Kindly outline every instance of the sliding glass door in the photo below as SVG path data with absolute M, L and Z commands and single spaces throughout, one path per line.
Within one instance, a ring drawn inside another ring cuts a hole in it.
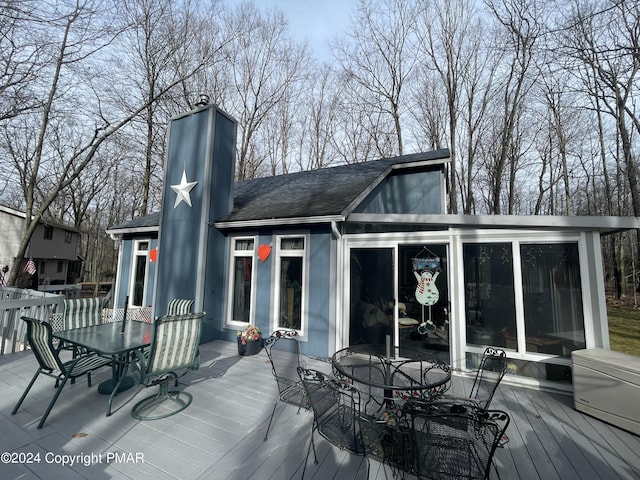
M 424 246 L 411 244 L 371 248 L 349 248 L 349 299 L 348 306 L 349 344 L 367 343 L 372 344 L 385 344 L 387 335 L 393 344 L 400 347 L 421 348 L 436 352 L 445 360 L 449 361 L 449 313 L 447 259 L 447 245 L 441 244 Z

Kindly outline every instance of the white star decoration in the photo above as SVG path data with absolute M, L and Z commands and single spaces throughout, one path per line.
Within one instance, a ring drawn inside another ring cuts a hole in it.
M 171 189 L 175 191 L 177 195 L 176 200 L 174 205 L 174 209 L 183 201 L 191 207 L 192 205 L 190 195 L 190 191 L 196 186 L 198 182 L 188 182 L 187 179 L 185 170 L 183 170 L 182 178 L 180 184 L 176 185 L 171 185 Z

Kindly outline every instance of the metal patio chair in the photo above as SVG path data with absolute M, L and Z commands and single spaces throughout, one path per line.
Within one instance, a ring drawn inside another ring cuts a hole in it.
M 413 461 L 412 472 L 420 479 L 446 480 L 461 479 L 488 479 L 495 451 L 510 421 L 508 414 L 498 410 L 487 410 L 468 403 L 440 402 L 433 403 L 421 400 L 411 399 L 403 407 L 404 414 L 410 423 L 410 450 Z
M 190 299 L 176 299 L 171 300 L 168 304 L 167 311 L 166 315 L 179 315 L 191 313 L 194 301 Z
M 204 313 L 195 313 L 182 315 L 162 316 L 157 318 L 154 325 L 154 330 L 149 351 L 136 350 L 134 353 L 138 361 L 134 363 L 140 372 L 140 383 L 147 387 L 159 387 L 157 393 L 143 399 L 134 405 L 131 413 L 134 418 L 141 420 L 152 420 L 164 418 L 176 414 L 189 406 L 192 400 L 192 395 L 183 391 L 169 390 L 169 384 L 188 372 L 199 368 L 200 361 L 199 352 L 199 346 Z
M 28 317 L 21 317 L 27 326 L 27 336 L 28 342 L 38 362 L 39 366 L 30 382 L 14 408 L 12 414 L 17 412 L 36 380 L 42 374 L 56 379 L 56 390 L 37 427 L 41 429 L 67 381 L 87 374 L 88 387 L 91 387 L 91 372 L 97 369 L 110 364 L 108 359 L 92 354 L 77 354 L 72 360 L 64 362 L 59 358 L 59 351 L 53 346 L 52 328 L 49 323 Z
M 264 441 L 267 441 L 269 432 L 277 406 L 279 401 L 289 404 L 302 408 L 309 409 L 309 404 L 304 391 L 304 388 L 297 372 L 297 368 L 301 366 L 300 359 L 300 345 L 297 339 L 298 335 L 296 331 L 286 330 L 276 330 L 270 336 L 265 339 L 264 346 L 272 368 L 272 373 L 277 383 L 279 397 L 274 404 L 265 435 Z
M 328 377 L 323 373 L 316 370 L 298 367 L 297 371 L 313 413 L 313 421 L 309 445 L 301 478 L 304 478 L 309 455 L 312 449 L 314 453 L 314 464 L 318 463 L 313 433 L 317 432 L 334 446 L 357 455 L 366 455 L 360 427 L 360 393 L 353 385 Z
M 487 347 L 484 351 L 470 393 L 467 397 L 444 394 L 438 398 L 448 401 L 463 402 L 471 403 L 487 410 L 500 383 L 506 372 L 507 366 L 507 356 L 504 350 L 493 347 Z
M 491 347 L 487 347 L 484 352 L 481 361 L 476 377 L 469 396 L 469 399 L 484 409 L 488 408 L 499 384 L 506 373 L 507 365 L 507 356 L 504 350 Z
M 63 310 L 61 320 L 60 330 L 68 330 L 100 324 L 103 320 L 103 298 L 91 297 L 93 298 L 65 299 L 63 302 Z M 62 343 L 57 348 L 72 350 L 74 355 L 82 353 L 87 353 L 86 349 L 82 349 L 76 346 Z

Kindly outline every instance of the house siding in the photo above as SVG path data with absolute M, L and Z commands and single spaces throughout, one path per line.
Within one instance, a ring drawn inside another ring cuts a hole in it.
M 431 169 L 427 171 L 417 171 L 393 175 L 384 180 L 354 211 L 355 213 L 386 214 L 437 214 L 444 213 L 443 206 L 442 174 L 440 169 Z

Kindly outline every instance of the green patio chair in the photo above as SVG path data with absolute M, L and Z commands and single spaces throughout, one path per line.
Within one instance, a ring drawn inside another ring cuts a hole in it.
M 21 317 L 27 323 L 27 337 L 29 345 L 37 360 L 39 365 L 32 379 L 11 413 L 15 415 L 38 377 L 42 374 L 56 379 L 55 388 L 55 392 L 37 427 L 41 429 L 67 381 L 87 374 L 88 387 L 91 387 L 91 372 L 97 369 L 110 364 L 109 360 L 93 354 L 82 354 L 75 356 L 72 360 L 64 362 L 60 359 L 58 350 L 54 348 L 51 325 L 47 322 L 27 317 Z
M 102 323 L 103 298 L 82 298 L 80 299 L 74 299 L 64 300 L 63 305 L 62 330 L 74 329 L 98 324 Z
M 191 313 L 194 301 L 190 299 L 172 299 L 168 304 L 167 315 L 179 315 Z
M 61 321 L 61 330 L 68 330 L 95 325 L 102 323 L 103 303 L 103 298 L 94 298 L 69 299 L 63 300 L 63 309 Z M 65 344 L 62 341 L 57 348 L 62 349 L 67 349 L 73 351 L 74 356 L 83 353 L 87 353 L 86 349 L 81 349 L 77 346 Z
M 204 313 L 178 315 L 162 316 L 156 319 L 150 347 L 147 351 L 135 351 L 138 362 L 134 363 L 140 371 L 140 383 L 147 387 L 159 386 L 158 392 L 138 402 L 133 408 L 131 413 L 134 418 L 141 420 L 154 420 L 164 418 L 175 414 L 187 408 L 192 400 L 192 395 L 183 391 L 169 390 L 169 384 L 188 372 L 199 368 L 199 346 Z

